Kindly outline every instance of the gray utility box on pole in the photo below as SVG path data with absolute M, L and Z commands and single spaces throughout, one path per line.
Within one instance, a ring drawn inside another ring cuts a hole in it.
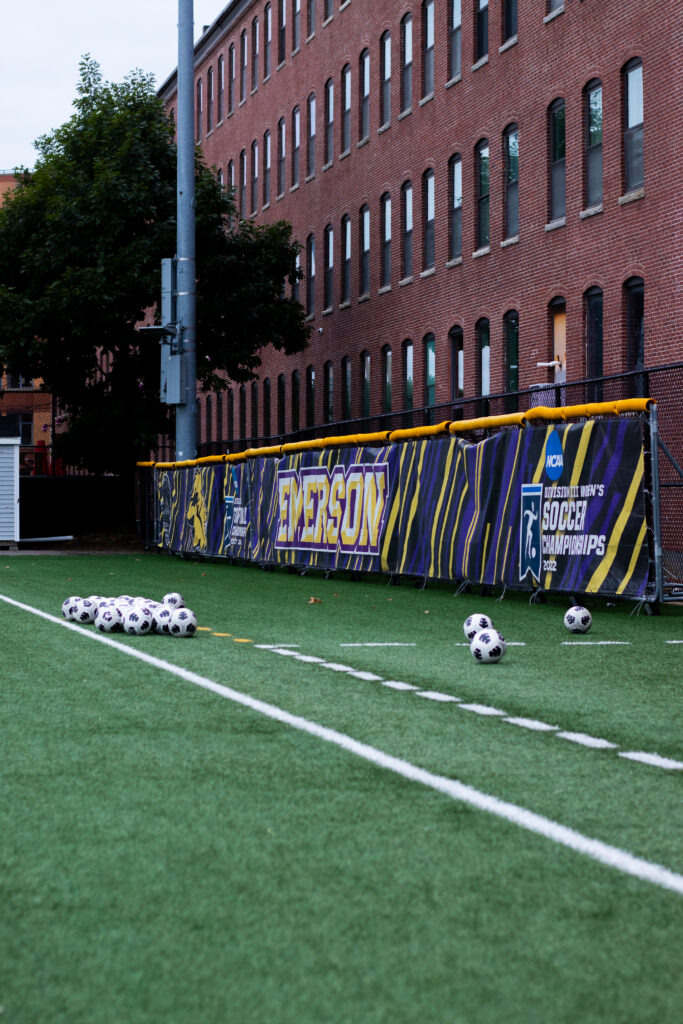
M 6 545 L 17 545 L 20 537 L 19 499 L 19 452 L 21 440 L 19 436 L 0 436 L 0 544 Z
M 182 325 L 177 322 L 177 262 L 175 257 L 162 259 L 161 268 L 161 319 L 163 327 L 175 329 L 175 333 L 167 333 L 161 337 L 161 370 L 160 395 L 162 403 L 177 405 L 186 402 L 185 369 L 182 348 Z

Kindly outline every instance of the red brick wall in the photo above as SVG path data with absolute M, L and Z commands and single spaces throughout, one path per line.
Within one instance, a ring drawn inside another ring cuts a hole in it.
M 679 176 L 681 137 L 677 5 L 648 0 L 565 0 L 563 13 L 545 22 L 542 0 L 519 0 L 518 42 L 502 51 L 501 0 L 489 2 L 489 62 L 472 72 L 474 2 L 462 0 L 462 79 L 447 88 L 447 3 L 436 0 L 435 98 L 420 106 L 421 8 L 417 0 L 334 3 L 334 19 L 322 26 L 323 0 L 317 0 L 316 37 L 305 41 L 306 0 L 302 0 L 301 51 L 291 56 L 292 0 L 288 0 L 287 61 L 277 70 L 277 0 L 273 4 L 272 74 L 265 83 L 262 75 L 264 2 L 234 4 L 238 14 L 225 13 L 197 46 L 196 75 L 203 78 L 222 53 L 227 64 L 228 44 L 235 42 L 237 70 L 235 110 L 207 136 L 205 115 L 201 142 L 208 162 L 226 171 L 230 158 L 238 171 L 239 153 L 258 138 L 261 161 L 263 130 L 270 128 L 272 142 L 271 203 L 258 220 L 288 219 L 301 243 L 314 232 L 317 252 L 316 309 L 309 349 L 287 360 L 272 350 L 263 353 L 262 377 L 272 378 L 272 431 L 276 430 L 277 375 L 286 372 L 288 400 L 292 369 L 299 369 L 302 384 L 301 423 L 305 414 L 303 384 L 308 364 L 317 369 L 316 421 L 322 417 L 322 364 L 333 359 L 335 378 L 335 417 L 341 417 L 341 358 L 348 355 L 352 360 L 354 389 L 353 413 L 359 415 L 359 356 L 364 348 L 372 353 L 371 413 L 381 411 L 381 346 L 393 347 L 393 408 L 401 406 L 401 342 L 410 337 L 415 345 L 414 406 L 424 402 L 422 339 L 430 331 L 436 336 L 436 402 L 449 400 L 451 375 L 448 331 L 456 323 L 464 329 L 465 396 L 476 394 L 475 323 L 488 316 L 491 326 L 491 391 L 504 390 L 503 315 L 512 308 L 519 312 L 520 388 L 551 378 L 535 363 L 552 358 L 548 303 L 560 294 L 567 302 L 567 379 L 580 379 L 586 372 L 583 293 L 598 285 L 604 292 L 604 373 L 626 370 L 623 283 L 633 275 L 645 281 L 645 357 L 648 365 L 683 359 L 683 349 L 676 311 L 680 307 L 681 215 Z M 634 56 L 643 59 L 645 180 L 642 198 L 622 204 L 622 66 Z M 603 92 L 603 211 L 583 219 L 583 87 L 593 78 L 601 79 Z M 559 96 L 566 99 L 566 225 L 547 232 L 547 107 Z M 510 122 L 518 123 L 520 140 L 519 235 L 517 243 L 503 247 L 503 131 Z M 491 233 L 489 253 L 474 259 L 475 145 L 486 136 L 491 158 Z M 287 126 L 287 186 L 290 174 L 291 112 L 298 103 L 302 112 L 301 187 L 275 199 L 277 119 L 284 116 Z M 463 260 L 448 268 L 448 159 L 457 151 L 463 158 Z M 421 176 L 426 168 L 434 167 L 436 186 L 436 257 L 434 274 L 421 278 Z M 258 90 L 239 107 L 239 35 L 259 15 L 261 40 Z M 400 286 L 400 187 L 410 177 L 414 190 L 414 271 L 412 283 Z M 407 11 L 413 15 L 413 112 L 400 119 L 400 20 Z M 380 196 L 387 190 L 392 198 L 392 290 L 379 295 Z M 358 210 L 365 202 L 371 209 L 371 285 L 369 301 L 358 303 Z M 379 134 L 379 39 L 387 28 L 392 36 L 391 123 Z M 350 307 L 338 309 L 340 221 L 347 212 L 351 215 L 353 260 Z M 358 149 L 358 59 L 365 46 L 371 54 L 370 141 Z M 335 230 L 335 304 L 332 314 L 322 316 L 323 230 L 328 222 Z M 352 143 L 349 157 L 339 160 L 341 69 L 348 62 L 352 71 Z M 324 84 L 331 75 L 335 84 L 335 153 L 333 165 L 323 171 Z M 312 90 L 317 96 L 316 175 L 305 183 L 305 100 Z M 169 107 L 175 106 L 174 79 L 161 91 Z

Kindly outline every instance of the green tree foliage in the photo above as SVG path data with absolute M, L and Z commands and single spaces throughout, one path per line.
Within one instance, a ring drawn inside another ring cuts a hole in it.
M 158 315 L 161 258 L 174 254 L 176 241 L 176 155 L 173 126 L 155 92 L 152 78 L 136 70 L 121 84 L 103 83 L 97 62 L 83 58 L 74 115 L 64 125 L 37 141 L 38 158 L 33 172 L 21 171 L 17 188 L 0 211 L 0 361 L 25 376 L 41 377 L 68 423 L 68 432 L 57 437 L 64 460 L 102 471 L 126 472 L 139 457 L 145 458 L 159 433 L 173 432 L 172 415 L 159 401 L 159 342 L 135 330 L 143 320 Z M 289 354 L 305 348 L 308 332 L 301 304 L 283 295 L 283 284 L 297 279 L 296 253 L 288 223 L 260 226 L 236 219 L 234 203 L 196 152 L 197 317 L 197 373 L 202 389 L 224 388 L 226 374 L 237 382 L 251 378 L 260 363 L 259 350 L 270 343 Z

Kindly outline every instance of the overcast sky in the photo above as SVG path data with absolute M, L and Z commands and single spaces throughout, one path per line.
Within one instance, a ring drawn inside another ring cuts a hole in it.
M 21 0 L 6 0 L 2 4 L 0 27 L 0 170 L 9 170 L 19 165 L 33 167 L 37 155 L 33 141 L 69 119 L 79 77 L 78 67 L 81 56 L 88 53 L 99 63 L 105 80 L 119 83 L 135 67 L 153 74 L 158 88 L 177 65 L 178 0 L 116 0 L 115 4 L 100 0 L 38 0 L 25 6 Z M 198 39 L 204 25 L 211 24 L 228 4 L 228 0 L 194 0 L 194 39 Z

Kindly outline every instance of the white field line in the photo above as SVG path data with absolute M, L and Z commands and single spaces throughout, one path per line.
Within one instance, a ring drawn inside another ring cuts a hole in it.
M 630 646 L 632 642 L 624 641 L 614 641 L 608 640 L 602 641 L 580 640 L 567 640 L 560 643 L 563 645 L 573 645 L 596 646 Z
M 642 859 L 626 851 L 585 835 L 526 809 L 477 790 L 456 780 L 436 775 L 400 758 L 395 757 L 336 731 L 235 690 L 113 639 L 109 636 L 87 629 L 0 594 L 0 600 L 118 651 L 284 724 L 318 738 L 382 768 L 509 822 L 528 831 L 542 836 L 557 844 L 571 849 L 620 872 L 683 895 L 683 876 L 661 865 Z
M 361 671 L 342 663 L 327 662 L 320 658 L 302 654 L 297 650 L 270 644 L 254 644 L 256 648 L 270 651 L 306 663 L 310 663 L 366 681 L 377 682 L 389 688 L 402 691 L 414 691 L 416 696 L 443 703 L 457 703 L 460 709 L 472 712 L 482 716 L 499 717 L 504 721 L 522 728 L 538 732 L 553 732 L 556 736 L 587 748 L 599 750 L 619 750 L 618 745 L 608 740 L 583 733 L 560 730 L 559 726 L 532 719 L 508 715 L 506 711 L 493 707 L 472 702 L 463 702 L 462 698 L 437 691 L 425 691 L 419 687 L 393 680 L 386 681 L 374 673 Z M 683 763 L 655 754 L 646 754 L 642 752 L 637 756 L 628 757 L 628 759 L 666 770 L 683 770 Z
M 340 643 L 339 646 L 345 648 L 357 648 L 368 647 L 372 648 L 383 647 L 414 647 L 418 645 L 414 642 L 375 642 L 357 643 Z

